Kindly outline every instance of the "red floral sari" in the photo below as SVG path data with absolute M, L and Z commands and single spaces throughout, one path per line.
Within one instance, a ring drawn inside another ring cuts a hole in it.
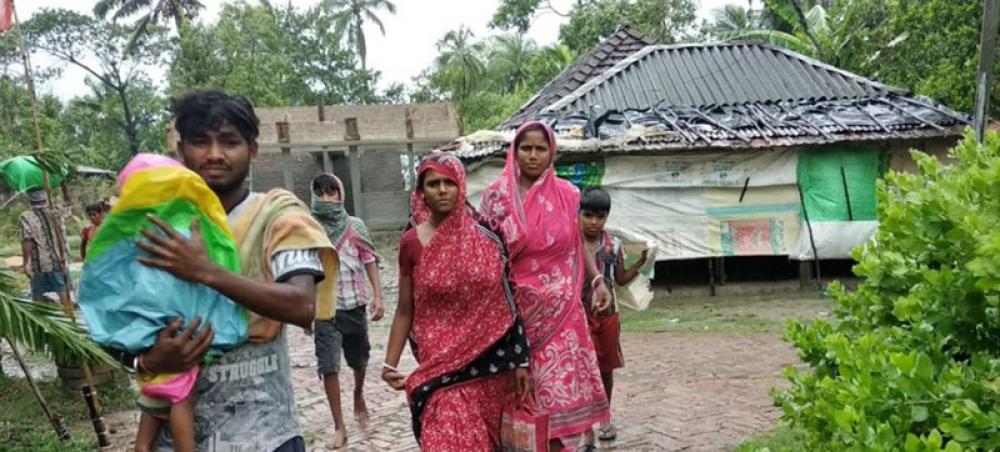
M 506 276 L 506 259 L 501 240 L 478 223 L 472 210 L 465 207 L 465 174 L 461 163 L 453 156 L 437 153 L 429 156 L 420 167 L 419 173 L 434 170 L 452 179 L 461 189 L 456 209 L 438 227 L 432 239 L 422 250 L 413 269 L 414 313 L 411 330 L 419 366 L 407 379 L 406 388 L 413 418 L 414 430 L 422 449 L 438 451 L 459 450 L 492 450 L 498 447 L 503 402 L 512 389 L 510 382 L 511 372 L 518 366 L 527 367 L 529 354 L 523 328 L 518 320 Z M 418 192 L 413 195 L 413 218 L 419 222 L 426 220 L 431 213 Z
M 549 439 L 572 439 L 599 422 L 610 419 L 610 411 L 601 380 L 594 347 L 588 329 L 586 315 L 580 302 L 584 271 L 584 251 L 578 224 L 579 192 L 572 184 L 557 177 L 553 168 L 557 150 L 554 133 L 545 123 L 530 122 L 520 128 L 515 136 L 521 136 L 527 127 L 542 127 L 547 135 L 553 163 L 522 198 L 518 183 L 520 173 L 513 141 L 508 152 L 505 168 L 499 179 L 484 191 L 481 207 L 482 214 L 494 228 L 502 233 L 510 253 L 512 281 L 516 286 L 516 304 L 531 345 L 531 368 L 537 414 L 549 416 Z

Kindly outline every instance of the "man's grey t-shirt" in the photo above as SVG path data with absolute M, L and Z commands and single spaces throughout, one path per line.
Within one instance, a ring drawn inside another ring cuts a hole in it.
M 196 426 L 195 432 L 198 451 L 231 452 L 271 452 L 293 438 L 302 435 L 298 420 L 291 378 L 291 367 L 284 326 L 275 339 L 263 344 L 246 343 L 222 356 L 211 365 L 202 367 L 197 384 L 198 399 L 195 411 Z M 271 268 L 276 280 L 282 280 L 292 273 L 300 274 L 303 270 L 322 273 L 322 267 L 316 250 L 293 250 L 273 256 Z M 253 193 L 228 214 L 228 223 L 233 226 L 246 207 L 259 194 Z M 173 450 L 169 429 L 165 424 L 161 430 L 157 445 L 158 450 Z

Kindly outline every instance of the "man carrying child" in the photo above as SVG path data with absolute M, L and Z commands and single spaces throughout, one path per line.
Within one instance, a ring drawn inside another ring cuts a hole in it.
M 141 247 L 150 255 L 142 263 L 168 272 L 181 279 L 210 287 L 250 311 L 249 340 L 203 368 L 198 376 L 195 437 L 198 450 L 305 451 L 305 445 L 297 417 L 291 378 L 291 368 L 284 325 L 291 324 L 310 329 L 315 319 L 332 317 L 335 305 L 332 295 L 338 274 L 337 255 L 320 225 L 310 216 L 308 207 L 287 191 L 278 189 L 265 193 L 251 193 L 244 185 L 253 159 L 257 156 L 258 119 L 247 99 L 217 91 L 191 92 L 173 104 L 175 125 L 180 137 L 177 148 L 184 165 L 200 175 L 220 199 L 239 250 L 242 274 L 232 273 L 214 264 L 206 254 L 204 243 L 186 238 L 161 221 L 153 219 L 159 226 L 160 239 L 144 242 Z M 145 374 L 180 373 L 200 364 L 212 341 L 213 329 L 194 318 L 183 330 L 184 319 L 178 319 L 160 332 L 155 344 L 133 361 Z M 161 429 L 156 450 L 171 450 L 169 429 Z

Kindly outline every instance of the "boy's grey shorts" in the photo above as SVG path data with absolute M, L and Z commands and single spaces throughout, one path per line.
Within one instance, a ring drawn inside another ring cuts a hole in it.
M 338 310 L 334 318 L 327 320 L 318 320 L 314 322 L 314 338 L 319 376 L 339 373 L 341 353 L 345 357 L 349 367 L 355 370 L 364 369 L 367 365 L 370 353 L 370 345 L 367 332 L 366 306 L 362 306 L 349 310 Z

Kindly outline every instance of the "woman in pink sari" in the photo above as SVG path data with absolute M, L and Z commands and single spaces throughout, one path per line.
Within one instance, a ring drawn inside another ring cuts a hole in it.
M 590 254 L 585 252 L 578 223 L 579 192 L 572 184 L 556 177 L 554 167 L 556 144 L 554 133 L 545 123 L 529 122 L 519 128 L 508 152 L 505 169 L 499 179 L 488 187 L 483 194 L 481 210 L 493 228 L 501 232 L 510 254 L 512 280 L 517 288 L 515 300 L 531 346 L 531 367 L 535 412 L 547 419 L 551 451 L 570 446 L 593 425 L 610 418 L 609 405 L 603 389 L 594 347 L 588 329 L 585 313 L 580 302 L 584 279 L 595 289 L 595 298 L 602 310 L 610 304 L 610 295 Z
M 382 378 L 395 389 L 406 389 L 412 416 L 414 433 L 422 450 L 436 451 L 489 451 L 498 449 L 503 404 L 515 389 L 523 398 L 529 391 L 529 352 L 524 329 L 519 320 L 507 278 L 506 260 L 502 240 L 478 222 L 474 209 L 467 205 L 464 167 L 454 156 L 434 152 L 419 166 L 417 188 L 413 196 L 413 228 L 404 233 L 400 243 L 399 302 L 391 329 Z M 408 336 L 411 336 L 419 365 L 408 377 L 396 369 Z

